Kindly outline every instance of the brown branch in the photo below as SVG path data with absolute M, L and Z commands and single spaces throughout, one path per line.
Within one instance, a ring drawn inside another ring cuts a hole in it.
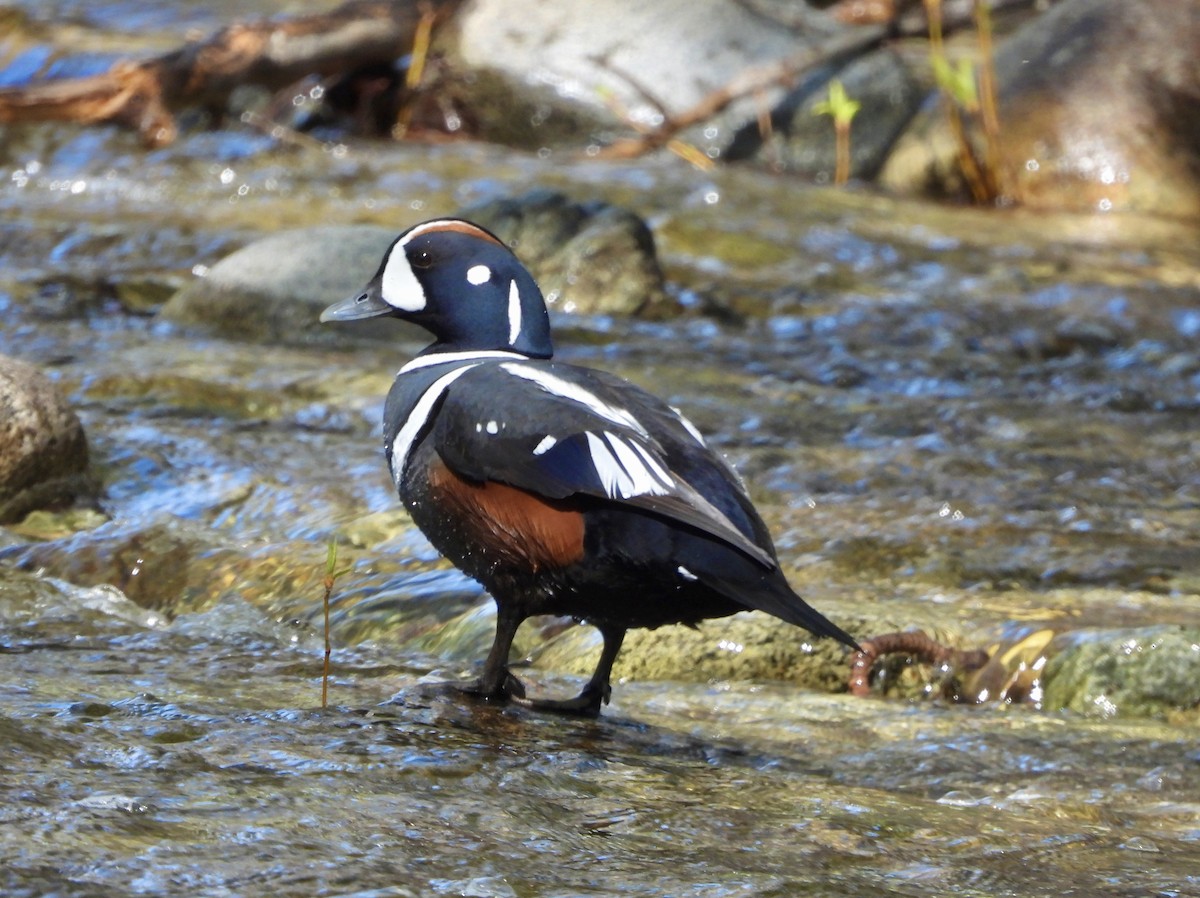
M 709 93 L 688 109 L 674 116 L 665 115 L 659 127 L 647 130 L 635 137 L 618 139 L 597 154 L 600 158 L 619 159 L 635 158 L 663 147 L 674 140 L 681 131 L 709 120 L 740 99 L 760 93 L 771 87 L 790 85 L 807 70 L 819 65 L 834 65 L 857 56 L 880 43 L 888 33 L 884 27 L 870 26 L 846 31 L 829 40 L 819 48 L 808 48 L 780 61 L 744 70 L 726 85 Z M 662 102 L 653 102 L 660 110 L 666 108 Z
M 989 660 L 988 654 L 981 650 L 962 650 L 942 645 L 920 630 L 883 634 L 860 643 L 860 650 L 852 658 L 848 687 L 853 695 L 863 697 L 870 694 L 870 675 L 873 666 L 880 657 L 890 654 L 905 654 L 914 656 L 917 661 L 938 666 L 948 666 L 954 669 L 967 671 L 979 669 Z
M 108 72 L 87 78 L 67 79 L 0 90 L 0 123 L 58 120 L 90 124 L 109 122 L 136 129 L 148 145 L 159 146 L 171 142 L 177 134 L 173 111 L 190 104 L 224 105 L 234 88 L 252 83 L 276 90 L 311 74 L 328 75 L 398 58 L 411 48 L 424 7 L 432 8 L 439 24 L 451 15 L 462 0 L 353 0 L 330 12 L 293 18 L 232 24 L 203 40 L 190 42 L 170 53 L 140 62 L 119 60 Z

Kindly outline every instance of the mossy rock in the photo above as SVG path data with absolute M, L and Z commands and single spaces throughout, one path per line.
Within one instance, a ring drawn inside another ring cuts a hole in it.
M 1043 706 L 1050 710 L 1065 709 L 1090 716 L 1111 717 L 1159 716 L 1200 706 L 1200 628 L 1152 627 L 1109 631 L 1082 631 L 1065 637 L 1066 646 L 1051 658 L 1045 669 Z
M 849 670 L 848 650 L 833 639 L 819 639 L 802 629 L 757 612 L 744 612 L 730 617 L 706 621 L 693 628 L 680 625 L 666 626 L 653 630 L 635 629 L 628 632 L 613 672 L 614 679 L 705 682 L 724 680 L 784 681 L 815 690 L 830 692 L 845 691 Z M 600 639 L 593 627 L 570 628 L 535 652 L 537 667 L 590 676 L 599 652 Z

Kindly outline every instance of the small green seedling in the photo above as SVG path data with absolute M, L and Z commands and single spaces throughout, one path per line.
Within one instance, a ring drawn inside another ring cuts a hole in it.
M 832 117 L 835 129 L 836 151 L 835 184 L 841 186 L 848 182 L 850 170 L 850 134 L 851 122 L 861 107 L 861 103 L 850 98 L 840 80 L 832 79 L 829 85 L 828 98 L 815 104 L 812 111 L 814 115 L 828 115 Z

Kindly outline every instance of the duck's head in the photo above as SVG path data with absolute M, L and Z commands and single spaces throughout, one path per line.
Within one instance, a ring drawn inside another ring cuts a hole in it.
M 487 229 L 461 219 L 438 219 L 411 227 L 395 240 L 385 254 L 378 270 L 362 291 L 326 308 L 319 317 L 322 322 L 393 316 L 416 323 L 434 334 L 436 351 L 500 350 L 517 352 L 535 358 L 550 358 L 553 352 L 545 299 L 531 275 L 508 247 Z

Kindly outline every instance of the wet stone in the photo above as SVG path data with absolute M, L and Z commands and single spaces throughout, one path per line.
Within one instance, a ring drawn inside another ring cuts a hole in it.
M 174 324 L 234 339 L 294 344 L 333 339 L 335 329 L 322 326 L 318 319 L 323 308 L 361 288 L 379 266 L 385 252 L 398 231 L 374 226 L 347 225 L 311 227 L 268 235 L 219 260 L 203 277 L 197 278 L 174 295 L 162 308 L 161 317 Z M 396 330 L 350 323 L 346 331 L 360 337 L 375 334 L 396 340 Z
M 91 494 L 94 488 L 87 476 L 88 464 L 87 442 L 81 423 L 58 387 L 33 365 L 0 354 L 0 523 L 15 522 L 32 510 L 72 503 Z
M 653 237 L 647 224 L 633 212 L 601 201 L 577 203 L 560 192 L 537 190 L 516 197 L 500 199 L 461 210 L 460 215 L 485 227 L 509 244 L 534 275 L 554 314 L 555 310 L 570 313 L 662 316 L 673 309 L 666 295 Z
M 1200 707 L 1200 630 L 1193 628 L 1143 628 L 1123 631 L 1080 631 L 1061 638 L 1065 645 L 1049 659 L 1045 672 L 1045 706 L 1054 709 L 1068 709 L 1084 715 L 1102 717 L 1161 715 Z
M 883 50 L 855 60 L 836 73 L 849 97 L 861 104 L 853 123 L 853 138 L 851 145 L 850 177 L 871 181 L 882 166 L 896 139 L 925 98 L 925 91 L 901 55 L 891 50 Z M 835 128 L 829 116 L 815 114 L 815 107 L 828 99 L 827 87 L 816 89 L 806 77 L 770 110 L 772 127 L 765 141 L 758 121 L 752 121 L 738 130 L 723 157 L 728 161 L 751 159 L 777 170 L 796 173 L 823 183 L 832 183 L 836 166 Z
M 1200 180 L 1196 176 L 1200 147 L 1197 137 L 1195 113 L 1200 74 L 1195 48 L 1200 40 L 1200 20 L 1193 3 L 1159 0 L 1132 5 L 1116 0 L 1067 0 L 1032 20 L 998 44 L 995 61 L 1001 139 L 999 167 L 1011 196 L 1025 206 L 1083 211 L 1132 211 L 1194 218 L 1200 214 Z M 930 104 L 896 146 L 880 177 L 888 188 L 964 195 L 966 191 L 954 159 L 959 150 L 943 110 Z M 975 144 L 982 151 L 982 134 Z

